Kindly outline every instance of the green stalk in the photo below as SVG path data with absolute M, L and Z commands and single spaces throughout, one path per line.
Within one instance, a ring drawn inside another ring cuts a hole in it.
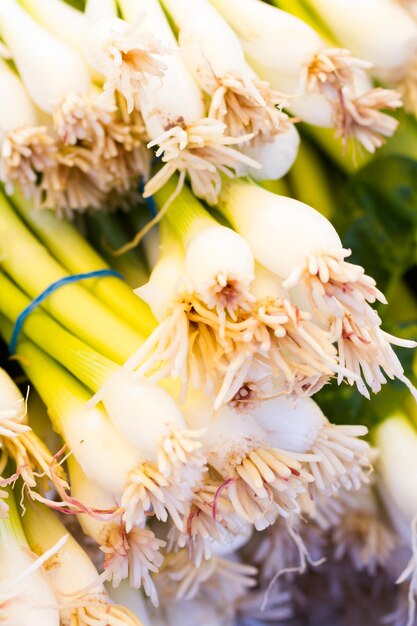
M 38 308 L 29 315 L 24 324 L 23 333 L 50 355 L 63 365 L 94 392 L 98 391 L 113 371 L 118 367 L 114 362 L 103 356 L 74 336 Z M 18 315 L 31 301 L 0 271 L 0 291 L 4 296 L 0 301 L 0 311 L 11 323 L 15 322 Z M 9 330 L 4 331 L 6 340 L 10 341 Z
M 154 199 L 160 210 L 169 202 L 169 207 L 165 215 L 165 218 L 170 226 L 185 247 L 189 242 L 200 230 L 217 223 L 209 214 L 187 186 L 185 184 L 180 192 L 172 201 L 171 199 L 176 190 L 178 181 L 177 177 L 173 177 L 155 194 Z
M 337 139 L 334 134 L 334 129 L 329 129 L 303 124 L 302 128 L 306 135 L 312 139 L 335 164 L 344 172 L 349 175 L 353 174 L 364 166 L 372 159 L 372 155 L 359 146 L 356 142 L 348 141 L 346 148 L 341 139 Z
M 309 142 L 303 139 L 300 145 L 297 158 L 289 174 L 290 185 L 296 199 L 305 203 L 313 207 L 322 213 L 326 218 L 331 219 L 334 213 L 334 200 L 324 165 L 318 152 Z
M 359 146 L 357 142 L 349 140 L 345 151 L 341 138 L 336 140 L 333 130 L 306 125 L 302 125 L 302 129 L 310 138 L 314 140 L 333 162 L 343 171 L 349 175 L 362 168 L 372 160 L 374 156 Z M 399 125 L 393 136 L 380 148 L 375 152 L 375 157 L 393 155 L 399 155 L 407 157 L 417 161 L 417 119 L 402 112 L 396 115 L 399 121 Z
M 84 287 L 76 283 L 64 286 L 53 293 L 40 305 L 58 321 L 75 335 L 104 355 L 120 363 L 124 362 L 143 341 L 143 337 L 113 313 Z M 3 268 L 24 291 L 33 299 L 55 282 L 68 275 L 59 263 L 53 259 L 44 246 L 40 244 L 19 219 L 4 197 L 0 195 L 0 262 Z M 105 282 L 108 278 L 100 278 Z
M 54 257 L 60 263 L 72 274 L 85 273 L 110 267 L 78 232 L 72 224 L 67 221 L 59 219 L 55 214 L 46 210 L 41 211 L 34 209 L 26 199 L 20 194 L 15 194 L 13 198 L 14 205 L 22 218 Z M 134 294 L 129 286 L 118 278 L 114 277 L 108 277 L 104 279 L 92 279 L 85 284 L 86 288 L 118 315 L 135 329 L 146 335 L 152 332 L 156 324 L 148 306 Z M 106 218 L 110 223 L 106 234 L 109 238 L 112 232 L 117 235 L 118 224 L 111 216 L 101 214 L 102 221 L 106 223 Z M 95 217 L 98 222 L 101 217 Z
M 24 337 L 19 340 L 16 353 L 19 358 L 20 363 L 26 374 L 31 381 L 40 397 L 47 408 L 47 412 L 56 433 L 64 437 L 63 420 L 68 419 L 78 410 L 85 410 L 85 405 L 91 397 L 90 391 L 56 361 L 30 341 Z M 11 336 L 12 324 L 0 313 L 0 334 L 7 339 Z
M 417 301 L 412 291 L 405 282 L 402 280 L 397 282 L 394 292 L 391 295 L 386 311 L 386 316 L 390 321 L 400 323 L 404 322 L 417 321 Z
M 290 195 L 288 184 L 284 178 L 276 180 L 260 181 L 259 185 L 265 189 L 277 195 L 288 196 Z
M 316 31 L 316 32 L 329 47 L 335 47 L 335 39 L 331 31 L 325 23 L 309 4 L 307 7 L 302 0 L 272 0 L 272 4 L 278 8 L 292 14 L 307 24 Z
M 35 388 L 31 385 L 28 400 L 28 409 L 29 425 L 38 437 L 39 437 L 49 450 L 60 450 L 63 444 L 62 441 L 51 427 L 51 422 L 48 416 L 47 408 Z
M 124 224 L 114 215 L 98 211 L 85 215 L 89 236 L 93 244 L 110 266 L 118 271 L 123 275 L 130 287 L 134 289 L 146 283 L 148 279 L 148 274 L 144 260 L 137 249 L 126 252 L 118 257 L 111 252 L 120 248 L 126 244 L 130 239 L 127 232 L 124 228 Z M 149 317 L 151 318 L 152 324 L 148 324 L 147 332 L 151 332 L 155 325 L 155 321 L 146 303 L 139 298 L 129 289 L 130 298 L 135 298 L 135 307 L 129 307 L 128 311 L 130 315 L 138 308 L 138 301 L 141 308 L 147 307 Z M 135 313 L 136 324 L 138 317 Z M 127 301 L 123 304 L 126 305 Z
M 0 557 L 2 554 L 3 550 L 7 549 L 7 546 L 18 544 L 23 547 L 29 547 L 22 526 L 12 488 L 9 486 L 1 488 L 8 493 L 7 502 L 9 509 L 9 516 L 0 520 Z
M 27 540 L 31 550 L 40 556 L 50 549 L 64 536 L 68 534 L 68 538 L 63 550 L 65 552 L 76 543 L 75 539 L 70 535 L 64 525 L 60 522 L 58 518 L 47 506 L 34 501 L 27 497 L 24 501 L 24 505 L 26 510 L 24 516 L 22 516 L 22 523 Z

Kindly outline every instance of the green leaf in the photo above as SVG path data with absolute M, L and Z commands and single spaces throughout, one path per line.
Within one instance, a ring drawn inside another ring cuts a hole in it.
M 388 156 L 375 159 L 352 177 L 346 185 L 336 226 L 342 234 L 344 245 L 352 249 L 352 261 L 365 267 L 366 271 L 377 280 L 378 286 L 384 291 L 388 291 L 402 275 L 415 264 L 417 256 L 417 161 L 401 156 Z
M 83 11 L 84 11 L 85 5 L 85 0 L 66 0 L 66 2 L 75 8 L 80 10 Z

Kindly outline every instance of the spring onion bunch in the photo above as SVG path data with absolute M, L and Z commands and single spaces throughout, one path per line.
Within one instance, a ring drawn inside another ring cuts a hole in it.
M 381 3 L 374 0 L 369 0 L 363 3 L 354 4 L 340 1 L 334 3 L 326 0 L 307 0 L 309 4 L 315 9 L 334 34 L 338 41 L 350 47 L 354 53 L 362 56 L 370 61 L 373 65 L 372 72 L 376 78 L 384 83 L 395 86 L 403 96 L 406 107 L 409 111 L 415 113 L 417 104 L 416 93 L 416 72 L 417 24 L 407 12 L 407 6 L 412 10 L 414 2 L 401 2 L 394 0 L 385 0 Z M 377 19 L 378 27 L 368 34 L 368 25 Z M 352 14 L 350 19 L 346 20 L 346 9 Z
M 188 176 L 195 194 L 210 204 L 216 204 L 222 184 L 221 175 L 232 177 L 252 174 L 258 181 L 283 177 L 294 163 L 300 139 L 292 121 L 282 109 L 288 105 L 296 115 L 310 123 L 334 127 L 339 137 L 355 137 L 371 153 L 396 131 L 397 120 L 381 111 L 401 107 L 399 95 L 387 89 L 373 88 L 367 73 L 370 63 L 354 58 L 347 49 L 327 48 L 311 27 L 291 15 L 256 0 L 217 4 L 201 0 L 190 7 L 181 0 L 164 3 L 179 31 L 178 42 L 157 0 L 121 0 L 119 18 L 115 1 L 88 1 L 83 12 L 71 7 L 63 0 L 5 0 L 0 15 L 0 33 L 19 76 L 6 66 L 1 71 L 4 89 L 12 88 L 16 107 L 0 121 L 2 148 L 0 176 L 10 194 L 15 187 L 42 206 L 64 215 L 88 209 L 102 209 L 121 202 L 120 197 L 130 195 L 141 178 L 145 183 L 145 197 L 151 196 L 179 171 L 178 190 Z M 149 180 L 152 152 L 163 165 Z M 257 23 L 261 29 L 254 34 L 250 24 Z
M 161 256 L 147 284 L 136 291 L 145 300 L 161 323 L 125 366 L 135 368 L 138 376 L 149 372 L 156 381 L 168 375 L 180 378 L 186 389 L 189 383 L 216 395 L 215 408 L 232 399 L 250 378 L 272 380 L 274 391 L 296 395 L 317 389 L 339 369 L 334 348 L 327 333 L 310 321 L 310 316 L 294 308 L 280 284 L 279 278 L 265 276 L 267 271 L 255 266 L 255 259 L 247 241 L 230 228 L 218 224 L 185 188 L 167 211 L 166 241 Z M 210 252 L 215 244 L 217 251 L 216 258 Z M 166 200 L 161 193 L 161 204 Z M 257 298 L 257 288 L 262 297 Z
M 261 77 L 269 81 L 272 87 L 291 95 L 290 106 L 292 111 L 308 123 L 335 128 L 337 135 L 345 138 L 354 137 L 368 150 L 372 152 L 383 143 L 385 137 L 391 137 L 398 123 L 380 110 L 394 110 L 402 105 L 399 93 L 378 88 L 373 89 L 366 72 L 372 65 L 365 53 L 362 58 L 355 58 L 347 48 L 327 48 L 317 33 L 303 21 L 292 15 L 257 0 L 213 0 L 212 4 L 222 13 L 236 31 L 250 62 Z M 346 5 L 342 16 L 351 9 Z
M 29 197 L 36 198 L 38 204 L 64 214 L 77 210 L 103 207 L 111 195 L 126 193 L 137 180 L 148 172 L 149 158 L 142 142 L 144 127 L 138 114 L 131 115 L 112 97 L 100 97 L 100 92 L 91 81 L 88 65 L 78 49 L 74 48 L 50 26 L 55 21 L 70 32 L 73 27 L 73 18 L 79 33 L 78 13 L 71 11 L 69 22 L 66 13 L 69 7 L 61 7 L 65 15 L 61 15 L 60 2 L 56 10 L 55 2 L 36 5 L 35 18 L 45 16 L 46 24 L 39 23 L 14 0 L 7 0 L 2 5 L 0 17 L 0 31 L 27 91 L 26 99 L 17 77 L 11 72 L 3 78 L 5 89 L 13 81 L 15 117 L 7 119 L 7 110 L 0 122 L 2 133 L 7 132 L 3 140 L 2 179 L 10 188 L 14 184 Z M 28 118 L 30 107 L 34 108 L 29 96 L 41 112 L 42 124 L 37 121 L 37 112 Z
M 340 365 L 348 371 L 338 375 L 338 381 L 342 382 L 344 375 L 351 386 L 355 383 L 362 394 L 369 398 L 368 387 L 376 394 L 389 379 L 397 378 L 406 384 L 415 396 L 416 391 L 411 382 L 405 377 L 403 368 L 391 345 L 398 345 L 410 348 L 415 347 L 415 342 L 393 337 L 381 329 L 381 318 L 370 305 L 378 301 L 386 304 L 385 296 L 377 289 L 374 279 L 366 275 L 362 267 L 348 263 L 345 259 L 352 253 L 344 248 L 336 231 L 329 221 L 311 207 L 289 198 L 275 195 L 247 181 L 239 181 L 233 184 L 226 183 L 218 207 L 251 245 L 255 258 L 283 280 L 283 286 L 289 290 L 298 305 L 307 309 L 330 333 L 332 342 L 337 343 Z M 290 249 L 285 242 L 289 240 L 293 242 Z
M 162 242 L 172 244 L 157 263 L 148 284 L 139 289 L 161 323 L 153 332 L 137 322 L 140 333 L 107 308 L 112 289 L 69 288 L 88 315 L 74 324 L 65 309 L 65 290 L 56 293 L 53 307 L 50 302 L 26 319 L 21 339 L 16 350 L 24 368 L 46 403 L 54 428 L 61 435 L 72 457 L 68 461 L 71 490 L 51 476 L 56 492 L 55 500 L 38 493 L 34 498 L 66 515 L 77 515 L 85 533 L 99 546 L 103 555 L 101 579 L 117 587 L 126 578 L 133 587 L 142 587 L 153 603 L 198 602 L 222 589 L 237 612 L 246 589 L 255 585 L 256 570 L 236 552 L 249 542 L 253 529 L 278 528 L 306 565 L 311 560 L 302 527 L 304 517 L 327 531 L 353 501 L 358 503 L 339 526 L 337 559 L 348 553 L 356 563 L 371 570 L 380 563 L 374 551 L 365 554 L 355 541 L 363 519 L 374 521 L 378 510 L 369 494 L 363 507 L 360 493 L 368 494 L 373 453 L 363 438 L 368 430 L 361 426 L 332 426 L 312 400 L 301 397 L 312 393 L 332 376 L 359 377 L 339 364 L 331 328 L 327 330 L 305 296 L 310 313 L 304 314 L 291 303 L 304 297 L 285 287 L 285 273 L 255 262 L 256 249 L 250 231 L 243 236 L 212 218 L 185 186 L 166 212 L 161 225 Z M 29 301 L 24 291 L 34 292 L 42 284 L 30 281 L 19 261 L 20 246 L 13 239 L 24 241 L 46 274 L 66 275 L 61 265 L 32 236 L 6 202 L 1 213 L 4 232 L 12 233 L 0 281 L 2 292 L 9 296 L 0 302 L 0 331 L 9 341 L 11 324 Z M 48 221 L 34 220 L 23 201 L 18 210 L 63 263 L 70 264 L 65 251 L 53 249 Z M 65 620 L 75 608 L 85 618 L 84 587 L 59 596 Z M 215 358 L 229 342 L 231 359 L 239 348 L 248 362 L 234 373 L 230 361 L 224 371 L 216 372 Z M 290 328 L 288 318 L 273 320 L 256 312 L 261 304 L 295 311 Z M 391 535 L 375 524 L 374 535 L 382 561 L 391 550 Z M 88 320 L 92 313 L 115 329 L 111 340 L 91 330 Z M 217 346 L 210 365 L 205 339 L 208 333 Z M 183 333 L 164 348 L 166 328 Z M 220 209 L 235 224 L 225 191 Z M 92 587 L 98 612 L 102 610 L 102 591 Z M 173 369 L 181 353 L 185 361 L 182 371 Z M 257 597 L 252 595 L 246 611 L 256 610 Z M 171 191 L 169 186 L 157 195 L 160 204 Z M 199 379 L 187 362 L 198 364 L 202 373 Z M 84 263 L 100 262 L 98 257 L 85 255 Z M 78 242 L 75 233 L 64 228 L 72 243 Z M 266 197 L 282 203 L 283 199 L 265 191 Z M 312 375 L 313 357 L 322 364 Z M 229 366 L 235 378 L 226 388 Z M 312 352 L 300 357 L 300 344 Z M 291 379 L 284 355 L 294 369 Z M 333 237 L 330 224 L 321 229 Z M 242 339 L 236 332 L 243 319 Z M 177 288 L 188 286 L 179 299 Z M 184 292 L 191 300 L 184 308 Z M 193 347 L 201 340 L 200 354 Z M 191 315 L 199 315 L 197 328 Z M 280 602 L 276 610 L 287 614 Z M 158 524 L 148 521 L 152 513 Z M 319 336 L 325 351 L 316 343 Z M 216 245 L 216 258 L 210 253 Z
M 272 90 L 267 81 L 261 81 L 245 60 L 244 53 L 236 35 L 228 24 L 207 0 L 203 0 L 193 3 L 192 7 L 182 0 L 167 0 L 164 5 L 179 29 L 179 43 L 187 63 L 200 87 L 209 99 L 209 116 L 225 123 L 230 134 L 236 137 L 250 133 L 253 137 L 247 146 L 241 147 L 244 153 L 252 157 L 262 165 L 262 169 L 246 168 L 256 179 L 269 179 L 282 177 L 293 163 L 297 151 L 298 136 L 291 122 L 281 109 L 286 105 L 285 96 Z
M 0 351 L 8 349 L 13 360 L 0 368 L 0 623 L 78 626 L 171 625 L 238 626 L 304 623 L 334 626 L 346 612 L 347 623 L 379 623 L 389 615 L 394 626 L 414 626 L 417 591 L 416 504 L 414 495 L 416 388 L 411 362 L 417 308 L 407 287 L 415 260 L 415 149 L 412 117 L 392 111 L 412 101 L 415 21 L 410 0 L 366 0 L 355 16 L 342 0 L 263 1 L 251 0 L 5 0 L 0 3 L 0 85 L 3 96 L 0 105 Z M 388 23 L 401 15 L 403 32 Z M 371 154 L 387 140 L 377 159 Z M 409 159 L 391 155 L 400 149 Z

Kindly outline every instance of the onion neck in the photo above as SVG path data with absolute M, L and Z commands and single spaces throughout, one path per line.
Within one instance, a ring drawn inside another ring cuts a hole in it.
M 183 186 L 180 193 L 171 201 L 165 217 L 170 227 L 185 247 L 189 244 L 192 239 L 202 230 L 217 223 L 209 214 L 195 197 L 187 186 Z M 172 177 L 155 195 L 155 199 L 160 209 L 171 199 L 177 188 L 177 177 Z

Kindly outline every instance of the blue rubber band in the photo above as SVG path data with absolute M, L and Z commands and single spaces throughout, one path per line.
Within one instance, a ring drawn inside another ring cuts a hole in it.
M 103 269 L 95 271 L 66 276 L 58 280 L 50 285 L 42 292 L 24 309 L 20 313 L 15 322 L 12 335 L 9 346 L 11 354 L 16 353 L 17 342 L 26 318 L 46 299 L 54 292 L 60 288 L 68 284 L 84 280 L 107 276 L 112 276 L 120 278 L 124 280 L 123 276 L 115 270 L 111 269 Z
M 152 196 L 145 198 L 145 201 L 146 205 L 150 212 L 152 216 L 152 218 L 156 216 L 157 214 L 157 209 L 156 204 Z M 139 189 L 141 194 L 142 196 L 143 194 L 145 185 L 147 181 L 146 182 L 143 178 L 140 183 Z
M 157 209 L 156 204 L 152 196 L 145 198 L 145 201 L 150 212 L 153 218 L 154 217 L 157 215 Z

